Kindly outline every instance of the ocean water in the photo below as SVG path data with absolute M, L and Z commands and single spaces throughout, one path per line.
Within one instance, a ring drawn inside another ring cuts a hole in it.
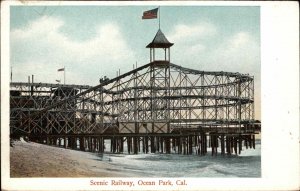
M 140 153 L 136 155 L 132 154 L 116 154 L 106 153 L 98 155 L 99 159 L 103 162 L 107 163 L 114 167 L 107 168 L 108 171 L 117 171 L 125 173 L 132 177 L 205 177 L 261 177 L 261 147 L 259 139 L 256 143 L 256 149 L 243 148 L 241 155 L 222 156 L 219 152 L 217 156 L 212 156 L 210 151 L 208 148 L 208 153 L 204 156 L 196 155 L 166 154 L 146 154 Z

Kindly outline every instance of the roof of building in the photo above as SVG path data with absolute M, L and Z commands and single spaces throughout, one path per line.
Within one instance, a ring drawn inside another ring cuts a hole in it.
M 148 48 L 167 48 L 171 47 L 174 43 L 170 43 L 166 37 L 165 36 L 160 29 L 159 29 L 156 34 L 154 38 L 151 43 L 150 43 L 145 47 Z

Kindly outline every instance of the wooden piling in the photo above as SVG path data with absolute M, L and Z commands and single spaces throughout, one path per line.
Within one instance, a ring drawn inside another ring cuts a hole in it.
M 131 150 L 131 137 L 127 137 L 127 146 L 128 154 L 130 154 Z
M 165 139 L 166 147 L 166 153 L 169 154 L 171 153 L 171 149 L 170 145 L 171 147 L 170 142 L 170 137 L 166 137 Z
M 75 138 L 73 137 L 68 138 L 70 139 L 70 147 L 71 149 L 75 149 Z
M 119 147 L 118 143 L 119 145 L 118 138 L 119 137 L 114 137 L 114 153 L 118 153 L 119 152 L 119 148 L 117 147 Z
M 164 151 L 164 138 L 162 137 L 157 137 L 157 148 L 158 152 L 163 153 Z
M 99 152 L 102 153 L 104 152 L 104 138 L 103 137 L 99 137 Z
M 254 135 L 253 133 L 252 138 L 253 144 L 252 142 L 253 146 L 253 149 L 255 149 L 255 143 L 256 145 L 255 140 L 255 133 Z
M 204 155 L 205 151 L 205 146 L 206 148 L 205 141 L 205 136 L 202 132 L 200 136 L 201 138 L 201 155 Z
M 207 142 L 206 138 L 206 134 L 205 136 L 204 132 L 201 136 L 201 155 L 204 155 L 206 152 L 207 145 L 206 140 Z
M 91 150 L 91 137 L 87 137 L 87 145 L 86 145 L 88 149 L 89 153 Z
M 75 149 L 75 138 L 74 137 L 70 137 L 71 147 L 71 149 Z
M 217 157 L 218 149 L 218 135 L 215 135 L 214 140 L 215 138 L 215 154 Z
M 110 152 L 113 153 L 114 147 L 113 149 L 114 145 L 114 142 L 112 141 L 114 141 L 112 137 L 110 140 Z
M 253 143 L 252 139 L 252 136 L 250 135 L 248 135 L 249 146 L 251 150 L 252 146 L 252 141 Z
M 72 147 L 70 148 L 75 149 L 76 148 L 76 144 L 75 139 L 74 137 L 70 137 L 72 144 L 71 142 Z
M 67 148 L 67 137 L 64 137 L 64 148 Z
M 61 138 L 59 136 L 58 141 L 58 146 L 61 147 Z
M 152 135 L 150 138 L 150 142 L 151 146 L 150 144 L 151 149 L 151 153 L 155 153 L 156 151 L 155 152 L 154 138 Z
M 137 137 L 137 144 L 138 152 L 140 152 L 140 142 L 141 138 L 139 137 Z
M 114 153 L 117 153 L 118 151 L 118 138 L 116 137 L 112 138 L 114 139 Z
M 176 146 L 176 140 L 174 136 L 172 139 L 172 148 L 175 153 L 176 153 L 176 148 L 177 144 Z
M 204 156 L 207 152 L 207 137 L 205 133 L 204 134 Z
M 199 147 L 200 155 L 203 155 L 203 136 L 204 135 L 200 134 L 200 141 L 199 139 L 200 144 Z
M 239 154 L 241 154 L 242 146 L 242 140 L 243 142 L 241 135 L 239 135 Z
M 179 154 L 183 153 L 182 152 L 182 146 L 181 137 L 178 137 L 177 139 L 178 153 Z
M 134 137 L 133 140 L 134 154 L 138 154 L 138 137 Z
M 145 150 L 147 154 L 149 151 L 149 141 L 148 137 L 145 137 Z
M 238 151 L 237 150 L 237 137 L 233 137 L 234 147 L 235 154 L 237 155 Z
M 230 137 L 228 136 L 226 136 L 226 149 L 227 155 L 231 155 L 231 150 L 230 147 L 231 149 L 230 142 Z
M 65 148 L 71 148 L 71 141 L 70 137 L 67 137 L 65 138 L 66 142 Z
M 95 152 L 99 152 L 99 138 L 97 137 L 95 137 Z
M 68 137 L 68 148 L 73 149 L 74 145 L 73 147 L 73 138 L 72 137 Z
M 211 135 L 209 137 L 211 149 L 213 151 L 211 153 L 213 157 L 215 151 L 214 144 L 214 139 L 213 141 L 214 137 L 215 136 Z
M 185 156 L 186 152 L 186 138 L 184 136 L 182 141 L 183 149 L 183 153 Z
M 196 142 L 197 146 L 197 155 L 200 155 L 201 153 L 201 140 L 200 136 L 197 136 L 197 144 Z
M 116 137 L 112 138 L 114 139 L 114 153 L 118 153 L 119 152 L 118 147 L 118 138 Z
M 224 155 L 225 153 L 225 143 L 224 140 L 225 142 L 224 138 L 224 134 L 222 134 L 221 137 L 221 154 Z
M 100 144 L 100 137 L 96 137 L 96 152 L 100 152 L 100 148 L 101 150 L 100 146 L 101 142 Z
M 90 152 L 93 152 L 93 137 L 90 137 Z
M 142 152 L 145 153 L 146 153 L 145 144 L 145 137 L 143 137 L 142 142 Z
M 192 154 L 193 152 L 192 148 L 193 146 L 193 136 L 189 136 L 188 139 L 188 147 L 189 153 L 187 154 Z
M 124 151 L 124 137 L 121 137 L 120 140 L 120 152 L 123 153 Z
M 100 137 L 96 137 L 96 152 L 100 152 Z
M 76 142 L 77 144 L 76 140 L 77 142 L 77 137 L 68 137 L 68 143 L 71 143 L 67 145 L 69 146 L 68 147 L 74 150 L 78 149 L 77 148 L 77 146 Z
M 201 132 L 184 132 L 180 134 L 161 134 L 156 136 L 152 134 L 140 136 L 137 134 L 130 137 L 122 137 L 121 134 L 111 135 L 92 135 L 88 136 L 74 135 L 49 135 L 37 137 L 29 137 L 31 141 L 61 147 L 73 149 L 78 149 L 82 151 L 97 152 L 104 152 L 104 139 L 110 139 L 110 147 L 112 153 L 124 153 L 124 141 L 126 141 L 127 139 L 128 153 L 132 153 L 137 154 L 141 152 L 148 153 L 151 148 L 151 153 L 156 153 L 156 152 L 169 154 L 174 153 L 188 155 L 192 154 L 203 155 L 207 154 L 207 148 L 211 147 L 211 156 L 217 156 L 219 151 L 221 155 L 225 155 L 226 153 L 229 155 L 233 154 L 237 155 L 241 154 L 244 145 L 248 150 L 248 147 L 255 149 L 255 134 L 251 132 L 249 133 L 220 133 L 213 131 L 204 133 L 206 132 Z
M 245 141 L 244 139 L 244 142 L 247 150 L 248 148 L 248 137 L 246 136 L 244 136 Z

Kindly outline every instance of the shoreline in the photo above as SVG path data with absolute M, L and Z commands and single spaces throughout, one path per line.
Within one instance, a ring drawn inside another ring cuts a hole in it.
M 13 142 L 13 147 L 10 147 L 10 178 L 67 178 L 78 177 L 82 178 L 97 177 L 101 178 L 118 177 L 141 177 L 145 176 L 150 177 L 154 177 L 154 176 L 152 170 L 156 168 L 153 164 L 162 159 L 162 161 L 167 158 L 166 163 L 158 169 L 164 168 L 171 162 L 167 159 L 172 155 L 163 155 L 154 157 L 150 155 L 145 158 L 140 159 L 137 155 L 125 155 L 125 158 L 121 157 L 118 155 L 110 155 L 110 153 L 98 153 L 86 152 L 78 150 L 66 149 L 62 147 L 59 147 L 32 142 L 27 142 L 22 139 Z M 200 157 L 199 160 L 192 157 L 189 160 L 201 161 L 205 163 L 200 164 L 200 169 L 208 163 L 212 164 L 211 168 L 214 170 L 214 166 L 219 164 L 219 158 L 214 157 L 207 162 L 207 157 Z M 251 157 L 245 160 L 251 160 L 252 157 L 258 153 L 254 150 L 250 150 L 246 153 L 242 152 L 241 157 Z M 144 168 L 130 163 L 128 159 L 132 158 L 134 158 L 134 163 L 138 162 L 138 163 L 142 162 Z M 222 168 L 227 168 L 231 160 L 225 160 L 224 163 L 226 165 L 218 170 L 225 170 Z M 187 170 L 187 172 L 192 172 L 196 169 L 194 168 Z M 219 173 L 217 173 L 216 177 L 224 175 Z M 208 174 L 202 177 L 212 177 Z M 185 159 L 183 163 L 188 166 Z M 147 165 L 154 166 L 149 169 Z M 148 170 L 152 173 L 147 175 Z M 197 162 L 192 164 L 197 166 Z M 260 139 L 255 139 L 259 142 L 260 142 Z M 234 161 L 235 155 L 232 155 Z M 235 162 L 240 163 L 237 159 Z M 239 168 L 240 164 L 235 167 Z M 151 160 L 155 160 L 152 163 Z M 174 171 L 173 173 L 178 173 Z
M 100 157 L 92 153 L 79 151 L 57 147 L 49 146 L 33 142 L 17 141 L 13 141 L 13 147 L 10 147 L 10 178 L 43 177 L 104 177 L 126 177 L 130 176 L 130 174 L 122 172 L 117 169 L 112 165 L 111 166 L 108 162 L 102 161 Z

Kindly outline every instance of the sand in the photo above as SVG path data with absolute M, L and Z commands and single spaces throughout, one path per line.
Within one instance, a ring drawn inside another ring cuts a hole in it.
M 78 151 L 45 145 L 32 142 L 18 141 L 13 142 L 14 147 L 10 147 L 10 176 L 13 177 L 72 177 L 123 177 L 130 176 L 130 174 L 122 172 L 114 166 L 109 164 L 109 161 L 102 161 L 101 156 L 97 156 L 97 154 L 93 153 Z

